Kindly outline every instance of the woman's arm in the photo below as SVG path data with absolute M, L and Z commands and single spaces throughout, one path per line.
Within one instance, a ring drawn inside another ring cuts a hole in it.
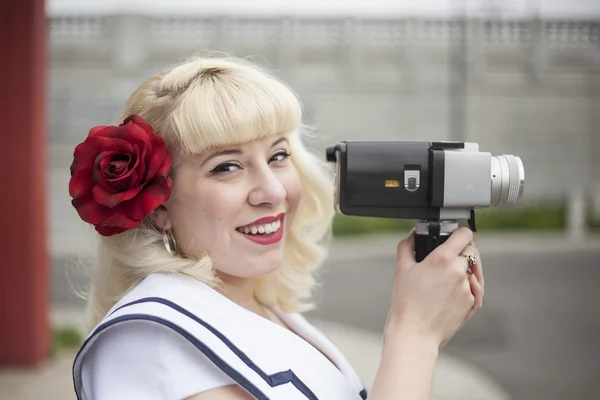
M 438 345 L 432 340 L 428 340 L 410 333 L 387 332 L 393 339 L 386 342 L 382 350 L 382 357 L 369 398 L 374 400 L 387 399 L 430 399 L 434 370 L 438 355 Z
M 398 259 L 391 305 L 385 330 L 382 357 L 369 400 L 426 400 L 431 398 L 434 371 L 440 347 L 448 341 L 481 306 L 483 290 L 478 281 L 479 277 L 483 278 L 480 266 L 476 268 L 477 276 L 468 274 L 469 266 L 464 256 L 475 253 L 476 249 L 472 242 L 472 232 L 465 228 L 458 228 L 446 242 L 431 253 L 420 263 L 416 262 L 414 256 L 414 232 L 398 244 Z

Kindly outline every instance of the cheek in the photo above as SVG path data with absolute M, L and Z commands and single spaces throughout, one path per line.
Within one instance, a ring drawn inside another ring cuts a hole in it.
M 175 212 L 174 219 L 178 226 L 180 232 L 185 232 L 186 236 L 193 236 L 201 242 L 206 242 L 210 237 L 215 237 L 217 230 L 220 226 L 229 226 L 232 222 L 232 210 L 235 210 L 239 201 L 232 193 L 216 185 L 212 185 L 208 182 L 203 182 L 203 184 L 186 188 L 178 193 L 177 199 L 174 203 Z
M 221 185 L 217 185 L 210 187 L 205 187 L 204 190 L 198 192 L 197 200 L 198 210 L 205 222 L 205 226 L 209 226 L 213 229 L 220 227 L 228 227 L 234 223 L 236 219 L 238 211 L 243 204 L 245 199 L 240 195 L 239 190 L 232 190 L 232 188 Z

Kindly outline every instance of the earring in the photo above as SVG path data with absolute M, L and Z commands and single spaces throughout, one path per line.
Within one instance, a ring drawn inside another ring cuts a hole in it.
M 177 254 L 177 244 L 174 236 L 172 230 L 168 229 L 170 230 L 163 231 L 162 234 L 163 243 L 166 249 L 172 256 L 176 256 Z

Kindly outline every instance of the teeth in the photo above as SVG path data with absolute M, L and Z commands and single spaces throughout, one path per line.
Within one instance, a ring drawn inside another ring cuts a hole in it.
M 270 234 L 277 231 L 281 228 L 281 220 L 276 221 L 270 224 L 266 224 L 257 226 L 238 228 L 237 230 L 242 232 L 246 234 Z

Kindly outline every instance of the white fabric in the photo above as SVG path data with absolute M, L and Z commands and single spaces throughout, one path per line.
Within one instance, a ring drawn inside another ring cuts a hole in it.
M 143 398 L 148 400 L 169 399 L 182 399 L 203 391 L 236 383 L 232 379 L 213 364 L 194 346 L 180 335 L 167 327 L 148 321 L 133 321 L 113 327 L 101 336 L 87 354 L 82 370 L 85 395 L 91 399 Z
M 294 333 L 243 308 L 207 286 L 188 277 L 177 275 L 154 274 L 146 279 L 120 301 L 87 340 L 76 359 L 74 370 L 75 385 L 83 400 L 123 398 L 132 399 L 179 399 L 213 388 L 238 382 L 248 390 L 256 390 L 256 396 L 272 399 L 305 399 L 312 393 L 317 399 L 346 400 L 359 399 L 363 386 L 352 368 L 339 350 L 299 314 L 286 314 L 273 309 Z M 124 305 L 147 297 L 160 297 L 176 304 L 172 305 L 147 301 L 119 308 Z M 282 377 L 286 378 L 295 373 L 296 384 L 280 382 Z M 207 351 L 212 355 L 212 360 L 203 354 Z M 183 307 L 183 313 L 177 310 L 177 306 Z M 153 321 L 144 321 L 139 318 L 149 318 Z M 188 317 L 185 310 L 191 313 Z

